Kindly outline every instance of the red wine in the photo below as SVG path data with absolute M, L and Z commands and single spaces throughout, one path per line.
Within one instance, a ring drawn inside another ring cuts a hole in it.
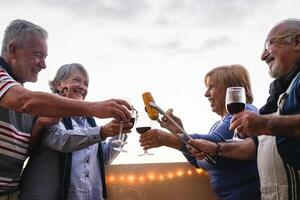
M 240 112 L 244 110 L 245 108 L 245 103 L 238 102 L 235 102 L 227 104 L 227 111 L 232 114 L 235 114 Z
M 151 129 L 151 127 L 137 127 L 136 130 L 139 134 L 145 133 L 147 131 Z

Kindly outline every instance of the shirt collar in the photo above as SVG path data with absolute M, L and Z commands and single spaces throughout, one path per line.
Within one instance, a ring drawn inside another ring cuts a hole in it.
M 0 57 L 0 66 L 5 69 L 10 76 L 15 80 L 19 82 L 18 79 L 17 80 L 11 69 L 11 66 L 7 63 L 3 57 Z

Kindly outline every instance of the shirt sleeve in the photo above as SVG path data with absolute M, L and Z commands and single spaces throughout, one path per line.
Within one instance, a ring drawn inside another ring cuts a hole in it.
M 21 84 L 15 81 L 7 72 L 0 68 L 0 97 L 1 99 L 4 95 L 11 87 L 16 86 L 21 86 Z
M 57 151 L 64 152 L 70 152 L 83 149 L 93 144 L 103 141 L 100 135 L 100 127 L 92 127 L 88 128 L 71 130 L 67 130 L 61 122 L 58 123 L 58 124 L 47 126 L 46 132 L 44 134 L 43 144 L 49 148 L 50 148 Z

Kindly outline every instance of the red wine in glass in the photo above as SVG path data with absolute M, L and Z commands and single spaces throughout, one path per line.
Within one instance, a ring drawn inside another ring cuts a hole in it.
M 136 131 L 140 134 L 142 134 L 149 130 L 151 130 L 151 127 L 149 126 L 143 126 L 141 127 L 136 127 Z M 144 153 L 139 155 L 140 156 L 148 155 L 152 155 L 154 154 L 150 153 L 146 150 L 144 150 Z
M 246 101 L 245 90 L 243 87 L 228 87 L 226 93 L 226 107 L 227 111 L 231 114 L 236 114 L 243 111 L 245 108 Z M 238 137 L 236 129 L 234 131 L 233 138 L 228 141 L 236 141 L 240 140 Z
M 145 112 L 139 112 L 137 115 L 136 119 L 136 123 L 135 124 L 137 133 L 142 134 L 149 130 L 151 130 L 151 120 L 149 118 L 147 113 Z M 148 155 L 152 155 L 154 154 L 150 153 L 146 150 L 144 150 L 144 153 L 139 155 L 140 156 Z
M 245 103 L 239 102 L 234 102 L 227 104 L 227 111 L 231 114 L 235 114 L 240 112 L 244 110 L 245 108 Z
M 136 127 L 136 131 L 140 134 L 142 134 L 151 129 L 151 127 Z

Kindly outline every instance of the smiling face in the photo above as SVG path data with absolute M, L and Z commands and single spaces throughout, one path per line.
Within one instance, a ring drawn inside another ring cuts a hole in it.
M 271 77 L 276 78 L 281 78 L 287 75 L 299 62 L 297 57 L 299 57 L 298 52 L 296 52 L 294 48 L 295 46 L 295 35 L 291 35 L 287 37 L 280 37 L 286 35 L 287 35 L 288 31 L 284 23 L 283 23 L 274 27 L 268 35 L 266 42 L 270 43 L 268 46 L 268 50 L 265 48 L 261 56 L 261 60 L 265 61 L 269 67 L 269 73 Z M 273 40 L 275 42 L 269 42 Z
M 80 100 L 84 100 L 87 94 L 88 90 L 89 81 L 87 76 L 79 70 L 78 69 L 74 69 L 70 74 L 70 75 L 66 80 L 58 82 L 58 90 L 61 91 L 62 95 L 68 98 L 76 99 Z
M 208 77 L 206 83 L 207 89 L 204 95 L 205 95 L 210 103 L 211 109 L 212 107 L 212 111 L 223 117 L 225 116 L 227 112 L 226 109 L 225 104 L 226 88 L 220 84 L 216 81 Z
M 13 42 L 9 46 L 9 56 L 10 54 L 9 64 L 11 65 L 13 74 L 15 75 L 18 81 L 22 83 L 29 82 L 36 82 L 38 78 L 38 74 L 41 70 L 46 68 L 45 60 L 47 56 L 47 44 L 44 38 L 37 36 L 31 35 L 27 37 L 26 42 L 22 45 Z

